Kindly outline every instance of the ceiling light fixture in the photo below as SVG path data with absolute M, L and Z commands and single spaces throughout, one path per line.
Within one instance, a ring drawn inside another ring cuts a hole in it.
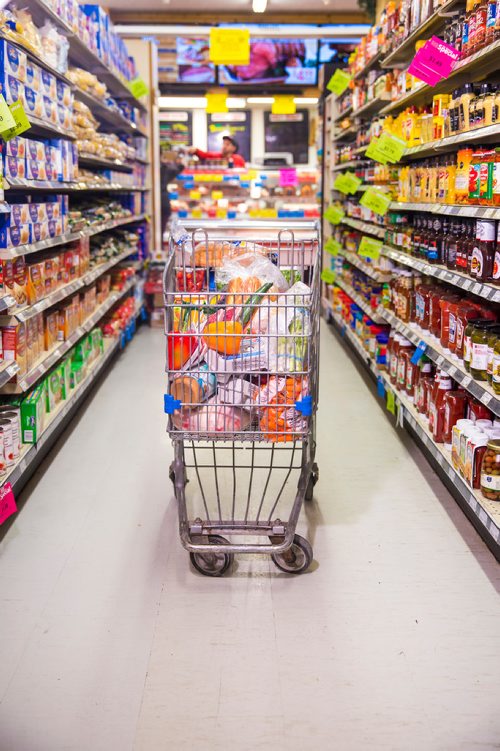
M 253 0 L 253 12 L 256 13 L 264 13 L 266 9 L 267 5 L 267 0 Z
M 207 106 L 207 101 L 206 97 L 190 97 L 160 96 L 158 101 L 160 110 L 163 109 L 203 109 Z
M 231 109 L 238 109 L 245 108 L 246 104 L 246 99 L 244 98 L 232 97 L 228 97 L 226 101 L 227 107 Z
M 294 97 L 294 103 L 297 104 L 317 104 L 319 100 L 317 97 Z
M 250 104 L 273 104 L 274 102 L 274 97 L 248 97 L 247 99 L 247 103 Z

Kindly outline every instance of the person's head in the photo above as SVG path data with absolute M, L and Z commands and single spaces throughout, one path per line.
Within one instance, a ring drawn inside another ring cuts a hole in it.
M 232 137 L 228 136 L 224 136 L 222 140 L 222 155 L 227 158 L 231 157 L 233 154 L 238 152 L 238 145 L 236 141 Z

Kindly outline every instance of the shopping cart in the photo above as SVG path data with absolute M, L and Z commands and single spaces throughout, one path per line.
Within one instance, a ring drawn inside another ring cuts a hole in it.
M 315 457 L 315 415 L 318 398 L 318 362 L 320 294 L 319 231 L 316 222 L 281 223 L 197 222 L 194 227 L 185 224 L 182 236 L 172 237 L 164 276 L 165 330 L 167 341 L 167 368 L 169 388 L 164 401 L 169 433 L 173 441 L 174 459 L 169 471 L 178 505 L 181 543 L 190 553 L 193 566 L 204 575 L 220 576 L 230 568 L 235 553 L 270 554 L 277 567 L 288 574 L 306 571 L 314 557 L 310 543 L 295 532 L 303 500 L 311 500 L 318 473 Z

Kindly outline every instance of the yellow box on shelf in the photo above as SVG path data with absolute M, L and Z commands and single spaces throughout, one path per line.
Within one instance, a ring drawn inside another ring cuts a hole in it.
M 212 199 L 215 200 L 219 200 L 224 198 L 224 195 L 222 191 L 217 190 L 213 190 L 211 194 Z

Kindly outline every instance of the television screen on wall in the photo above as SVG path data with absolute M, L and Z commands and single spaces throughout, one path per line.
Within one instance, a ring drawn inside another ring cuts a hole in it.
M 216 72 L 214 64 L 209 62 L 209 42 L 208 38 L 183 37 L 177 37 L 176 41 L 177 59 L 177 81 L 180 83 L 215 83 Z
M 252 38 L 250 44 L 250 61 L 248 65 L 240 66 L 219 66 L 219 83 L 227 85 L 280 85 L 313 86 L 317 84 L 318 58 L 318 43 L 316 39 L 256 39 Z

